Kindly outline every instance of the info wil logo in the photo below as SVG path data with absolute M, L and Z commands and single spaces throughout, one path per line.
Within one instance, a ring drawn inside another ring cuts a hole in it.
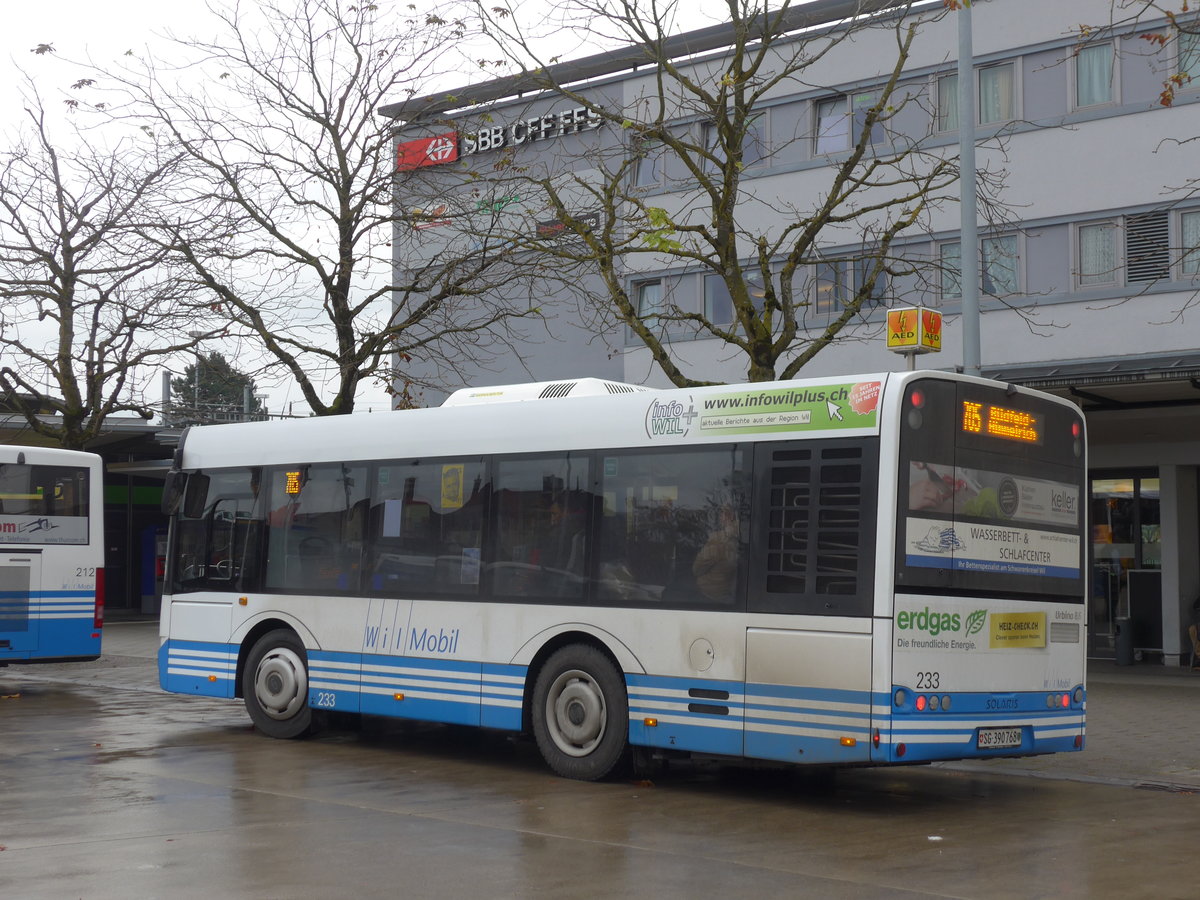
M 681 402 L 677 400 L 662 402 L 655 400 L 648 409 L 646 419 L 646 434 L 651 437 L 666 436 L 682 436 L 687 434 L 691 423 L 697 414 L 690 402 L 686 410 Z

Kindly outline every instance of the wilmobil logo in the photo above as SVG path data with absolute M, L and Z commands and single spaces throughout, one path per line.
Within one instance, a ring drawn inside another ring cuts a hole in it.
M 937 648 L 941 649 L 972 650 L 977 647 L 974 641 L 960 640 L 979 634 L 983 629 L 988 617 L 987 610 L 976 610 L 964 616 L 954 613 L 933 611 L 927 607 L 919 611 L 903 610 L 897 613 L 895 621 L 897 631 L 921 633 L 899 638 L 899 645 L 903 647 Z M 920 635 L 928 635 L 928 640 L 920 639 Z

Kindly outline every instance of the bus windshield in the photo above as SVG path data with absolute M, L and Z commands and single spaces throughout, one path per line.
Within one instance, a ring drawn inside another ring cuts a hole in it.
M 971 383 L 922 379 L 907 386 L 902 409 L 898 516 L 897 589 L 965 593 L 1084 602 L 1084 547 L 1079 535 L 1085 484 L 1081 416 L 1067 407 L 1039 397 Z

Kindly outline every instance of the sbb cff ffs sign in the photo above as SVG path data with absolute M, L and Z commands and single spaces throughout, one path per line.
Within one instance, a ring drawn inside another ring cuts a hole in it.
M 889 350 L 909 354 L 935 352 L 942 350 L 942 314 L 938 311 L 921 307 L 889 309 L 887 316 L 887 346 Z

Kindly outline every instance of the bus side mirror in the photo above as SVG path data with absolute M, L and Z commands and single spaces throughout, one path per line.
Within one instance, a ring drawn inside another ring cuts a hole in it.
M 188 476 L 186 490 L 184 494 L 183 513 L 187 518 L 198 519 L 204 515 L 209 487 L 210 477 L 198 472 L 193 472 Z
M 161 504 L 162 513 L 167 516 L 174 515 L 180 505 L 187 483 L 187 475 L 179 470 L 173 469 L 167 472 L 162 495 Z

